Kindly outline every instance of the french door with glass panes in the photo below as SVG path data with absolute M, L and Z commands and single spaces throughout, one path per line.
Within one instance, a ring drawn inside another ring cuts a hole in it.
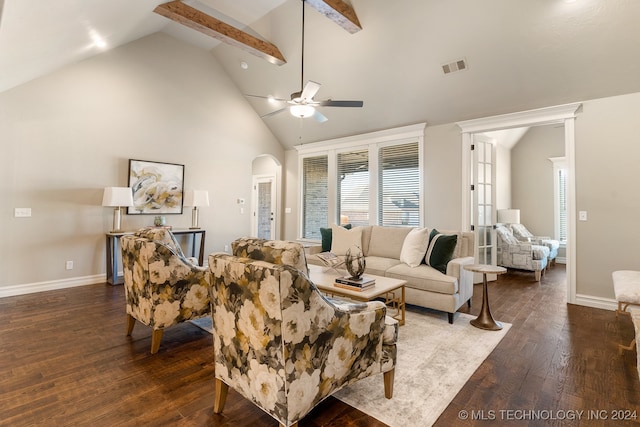
M 495 148 L 492 140 L 484 135 L 474 134 L 472 143 L 473 161 L 473 181 L 471 194 L 472 198 L 472 227 L 474 231 L 477 251 L 476 260 L 479 264 L 495 265 L 497 259 L 496 254 L 495 223 L 496 214 L 495 203 L 496 194 L 495 183 Z

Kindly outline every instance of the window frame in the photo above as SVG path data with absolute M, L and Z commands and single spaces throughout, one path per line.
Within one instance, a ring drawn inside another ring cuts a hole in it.
M 328 226 L 334 223 L 339 223 L 337 174 L 338 170 L 338 154 L 364 150 L 368 150 L 369 174 L 369 225 L 377 225 L 379 220 L 378 209 L 378 173 L 379 148 L 416 142 L 418 146 L 419 192 L 420 196 L 419 217 L 420 227 L 424 224 L 425 201 L 423 180 L 425 163 L 424 156 L 424 131 L 426 123 L 412 125 L 343 138 L 336 139 L 301 145 L 295 147 L 298 152 L 298 169 L 299 173 L 298 188 L 298 204 L 299 208 L 298 227 L 298 240 L 316 242 L 317 240 L 303 237 L 303 226 L 304 222 L 303 213 L 304 196 L 303 179 L 303 164 L 305 158 L 326 155 L 328 160 L 328 187 L 327 191 L 328 203 Z

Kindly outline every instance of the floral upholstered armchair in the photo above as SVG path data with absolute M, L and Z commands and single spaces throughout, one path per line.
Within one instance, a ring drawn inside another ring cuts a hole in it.
M 150 227 L 152 226 L 138 229 L 134 234 L 134 235 L 162 242 L 166 244 L 171 248 L 180 256 L 184 258 L 188 261 L 197 266 L 199 260 L 195 257 L 186 257 L 183 252 L 182 249 L 175 236 L 171 231 L 169 227 Z
M 386 306 L 381 302 L 359 303 L 335 303 L 325 298 L 303 272 L 288 265 L 281 265 L 225 254 L 213 254 L 208 257 L 212 280 L 211 290 L 216 392 L 214 412 L 219 414 L 224 408 L 227 391 L 230 386 L 258 406 L 286 427 L 293 426 L 319 403 L 337 390 L 360 379 L 384 372 L 385 396 L 391 399 L 396 356 L 397 322 L 386 322 Z M 271 249 L 270 245 L 263 245 L 268 253 Z
M 209 274 L 207 268 L 194 265 L 172 247 L 163 241 L 135 235 L 126 235 L 121 238 L 127 320 L 127 336 L 131 335 L 136 320 L 152 328 L 151 354 L 155 354 L 159 349 L 164 329 L 179 323 L 205 316 L 210 314 L 209 287 Z
M 519 241 L 545 246 L 549 248 L 549 255 L 548 260 L 551 265 L 555 264 L 560 244 L 558 240 L 554 240 L 547 236 L 535 236 L 522 224 L 519 223 L 509 224 L 513 234 Z
M 283 265 L 289 265 L 307 274 L 309 273 L 304 249 L 300 243 L 289 241 L 270 240 L 248 237 L 244 237 L 235 240 L 231 243 L 232 255 L 239 257 L 245 257 L 257 260 L 263 260 L 274 264 Z

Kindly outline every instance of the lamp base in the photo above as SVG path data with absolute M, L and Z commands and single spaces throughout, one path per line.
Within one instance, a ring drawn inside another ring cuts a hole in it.
M 113 224 L 113 229 L 112 233 L 116 232 L 121 232 L 121 211 L 120 207 L 115 207 L 114 211 Z
M 197 207 L 193 207 L 192 214 L 192 227 L 191 225 L 190 229 L 198 229 L 200 228 L 198 224 L 198 218 L 199 214 L 198 209 Z

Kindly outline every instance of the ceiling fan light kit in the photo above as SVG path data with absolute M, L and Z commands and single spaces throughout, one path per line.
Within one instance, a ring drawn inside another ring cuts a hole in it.
M 271 117 L 288 109 L 291 115 L 297 118 L 307 118 L 312 117 L 319 123 L 325 123 L 328 119 L 315 107 L 352 107 L 359 108 L 363 106 L 363 101 L 355 101 L 335 100 L 329 99 L 320 101 L 316 101 L 314 97 L 320 88 L 320 84 L 311 80 L 304 83 L 304 56 L 305 18 L 304 14 L 305 6 L 305 0 L 302 0 L 302 29 L 301 46 L 302 50 L 301 55 L 301 90 L 290 95 L 290 100 L 275 98 L 271 96 L 245 95 L 247 96 L 266 99 L 272 102 L 288 103 L 289 105 L 261 116 L 261 118 Z
M 310 105 L 298 104 L 290 106 L 290 113 L 295 117 L 303 118 L 307 118 L 313 116 L 315 112 L 315 108 Z

